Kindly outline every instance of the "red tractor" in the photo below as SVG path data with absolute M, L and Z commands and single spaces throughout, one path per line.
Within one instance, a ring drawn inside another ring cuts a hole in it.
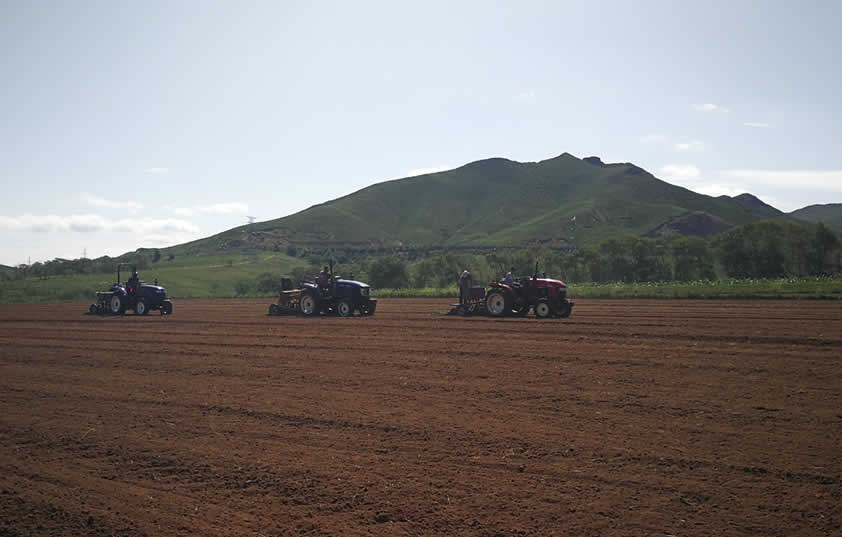
M 534 276 L 516 279 L 511 285 L 501 281 L 491 282 L 490 287 L 485 296 L 485 310 L 489 315 L 497 317 L 512 315 L 517 316 L 526 316 L 532 308 L 538 318 L 557 317 L 570 317 L 574 303 L 567 298 L 567 287 L 565 283 L 559 280 L 538 277 L 536 264 Z

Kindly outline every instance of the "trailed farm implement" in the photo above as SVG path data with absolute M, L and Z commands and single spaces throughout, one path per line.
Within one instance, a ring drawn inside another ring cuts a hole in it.
M 293 288 L 292 281 L 287 278 L 282 279 L 278 302 L 269 306 L 269 315 L 295 314 L 307 316 L 326 315 L 337 315 L 343 317 L 351 317 L 356 310 L 362 316 L 374 315 L 378 301 L 370 296 L 370 286 L 362 282 L 335 277 L 333 273 L 333 266 L 331 262 L 330 273 L 321 281 L 300 281 L 298 288 Z
M 567 298 L 567 285 L 562 281 L 544 277 L 538 278 L 537 263 L 533 276 L 514 279 L 510 282 L 502 281 L 494 281 L 489 284 L 489 288 L 475 287 L 469 284 L 460 286 L 460 302 L 453 305 L 449 314 L 462 316 L 480 314 L 496 317 L 511 316 L 527 316 L 531 309 L 537 318 L 547 318 L 552 317 L 565 318 L 570 316 L 574 302 Z
M 160 311 L 161 315 L 168 315 L 172 313 L 173 307 L 172 301 L 167 298 L 166 289 L 158 285 L 157 278 L 152 286 L 139 279 L 136 267 L 126 263 L 119 263 L 117 267 L 117 275 L 116 282 L 109 290 L 96 293 L 96 302 L 90 305 L 89 314 L 101 314 L 108 313 L 116 315 L 124 314 L 128 310 L 132 310 L 139 315 L 147 315 L 149 311 L 156 310 Z M 132 275 L 127 281 L 121 284 L 120 279 L 122 267 L 131 267 Z

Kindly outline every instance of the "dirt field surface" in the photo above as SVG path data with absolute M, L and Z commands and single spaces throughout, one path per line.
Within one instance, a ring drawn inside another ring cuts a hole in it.
M 121 536 L 432 535 L 500 537 L 534 535 L 611 536 L 725 535 L 782 536 L 842 535 L 842 305 L 836 302 L 580 301 L 566 320 L 462 318 L 439 315 L 447 300 L 382 300 L 374 318 L 266 317 L 267 300 L 176 301 L 174 316 L 84 316 L 85 304 L 0 306 L 0 536 Z

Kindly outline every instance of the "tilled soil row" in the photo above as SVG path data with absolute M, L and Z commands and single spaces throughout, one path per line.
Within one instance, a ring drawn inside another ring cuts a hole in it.
M 835 302 L 581 301 L 567 320 L 460 318 L 442 316 L 447 300 L 383 300 L 373 318 L 266 317 L 267 300 L 178 301 L 172 317 L 106 317 L 81 315 L 85 305 L 0 306 L 0 535 L 822 535 L 840 533 L 842 494 L 842 309 Z

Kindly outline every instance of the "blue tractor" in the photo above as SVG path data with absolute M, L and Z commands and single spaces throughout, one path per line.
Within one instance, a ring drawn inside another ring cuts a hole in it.
M 334 277 L 332 262 L 329 275 L 321 281 L 312 282 L 308 281 L 302 281 L 297 289 L 293 289 L 291 280 L 286 278 L 282 279 L 280 295 L 278 303 L 269 305 L 269 315 L 279 315 L 287 313 L 298 314 L 306 316 L 313 316 L 322 314 L 349 317 L 356 311 L 362 316 L 374 315 L 376 309 L 377 301 L 370 296 L 370 285 L 358 281 Z
M 89 306 L 89 313 L 94 314 L 108 313 L 120 316 L 128 310 L 132 310 L 139 315 L 146 315 L 152 310 L 159 310 L 162 316 L 172 314 L 173 308 L 172 301 L 167 298 L 166 289 L 158 285 L 157 278 L 152 286 L 147 284 L 138 278 L 138 274 L 135 266 L 125 263 L 119 263 L 117 267 L 117 281 L 108 291 L 96 293 L 97 301 Z M 124 283 L 120 284 L 121 267 L 132 267 L 132 276 Z

